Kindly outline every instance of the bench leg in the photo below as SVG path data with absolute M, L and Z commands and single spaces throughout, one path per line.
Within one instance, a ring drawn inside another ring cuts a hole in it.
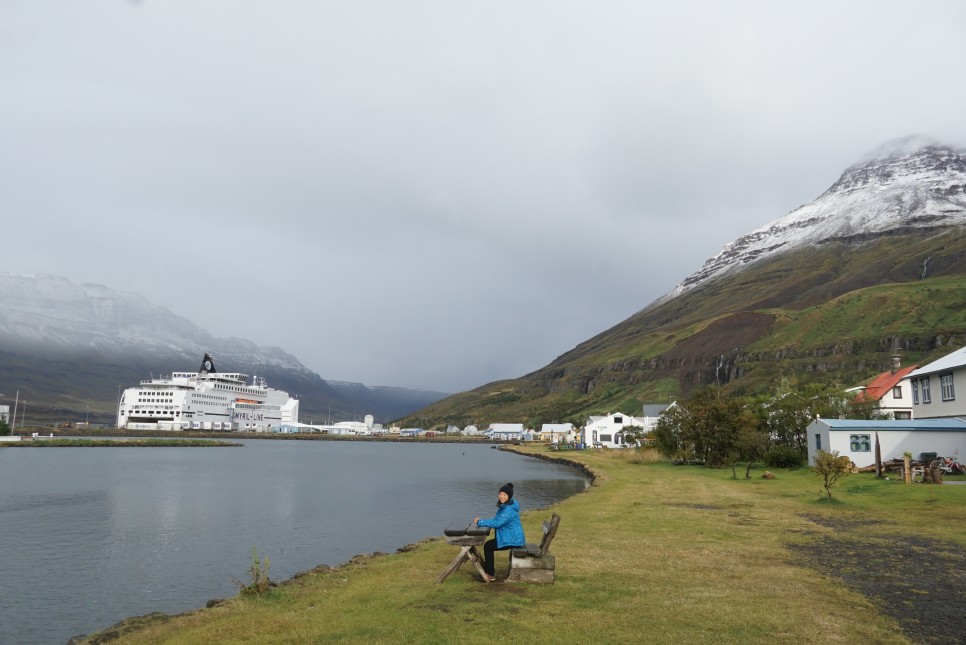
M 437 584 L 441 583 L 452 573 L 458 569 L 464 561 L 470 559 L 469 552 L 472 547 L 467 547 L 463 546 L 458 555 L 444 571 L 439 576 L 436 581 Z
M 452 573 L 459 569 L 462 564 L 468 560 L 472 562 L 482 578 L 485 574 L 482 558 L 474 546 L 463 546 L 457 556 L 453 561 L 440 575 L 435 582 L 438 584 L 442 582 Z

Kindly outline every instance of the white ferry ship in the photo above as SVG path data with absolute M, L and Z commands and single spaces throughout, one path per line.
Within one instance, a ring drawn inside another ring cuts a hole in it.
M 199 372 L 175 372 L 168 376 L 141 381 L 140 386 L 126 389 L 120 397 L 117 421 L 118 428 L 157 430 L 209 430 L 265 432 L 280 424 L 298 424 L 299 402 L 286 392 L 269 388 L 263 379 L 254 378 L 248 384 L 248 375 L 240 373 L 220 373 L 216 371 L 212 357 L 205 353 Z

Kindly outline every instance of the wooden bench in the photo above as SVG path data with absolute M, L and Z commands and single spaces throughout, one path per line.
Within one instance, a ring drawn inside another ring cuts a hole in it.
M 561 517 L 554 513 L 549 521 L 544 522 L 542 528 L 543 537 L 539 545 L 528 544 L 521 548 L 511 549 L 510 558 L 510 570 L 507 578 L 508 582 L 554 583 L 555 557 L 549 554 L 549 548 L 558 528 Z

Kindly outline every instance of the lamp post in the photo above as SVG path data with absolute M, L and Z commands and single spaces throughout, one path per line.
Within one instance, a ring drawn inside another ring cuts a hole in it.
M 86 410 L 85 423 L 85 427 L 86 429 L 89 425 L 89 405 L 85 406 Z

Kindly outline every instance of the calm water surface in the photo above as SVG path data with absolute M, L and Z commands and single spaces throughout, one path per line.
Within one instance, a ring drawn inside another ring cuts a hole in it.
M 203 606 L 208 599 L 235 595 L 234 577 L 246 581 L 253 547 L 271 560 L 270 578 L 279 581 L 320 564 L 337 565 L 360 553 L 387 552 L 450 528 L 463 528 L 477 515 L 492 517 L 498 486 L 511 480 L 524 510 L 548 505 L 585 489 L 586 479 L 570 468 L 475 445 L 312 441 L 246 440 L 243 448 L 0 448 L 0 570 L 5 578 L 0 599 L 0 643 L 65 643 L 71 636 L 100 630 L 124 618 L 156 611 L 176 613 Z

